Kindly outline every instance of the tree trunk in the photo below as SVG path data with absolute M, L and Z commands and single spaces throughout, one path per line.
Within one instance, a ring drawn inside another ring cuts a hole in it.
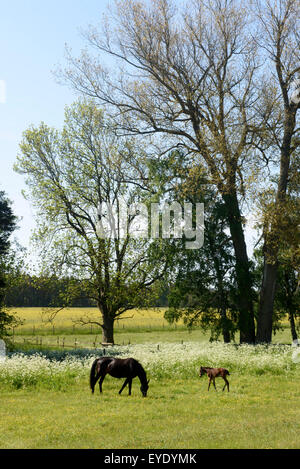
M 278 265 L 278 263 L 268 263 L 265 259 L 264 267 L 262 284 L 261 288 L 260 303 L 257 328 L 257 333 L 256 342 L 261 343 L 270 343 L 272 339 L 273 309 L 274 303 Z
M 290 312 L 289 315 L 289 319 L 291 331 L 292 339 L 293 341 L 297 341 L 298 339 L 298 337 L 296 329 L 294 314 L 294 312 Z
M 298 337 L 296 328 L 295 319 L 296 308 L 293 300 L 295 295 L 297 294 L 297 286 L 294 290 L 293 287 L 290 287 L 289 280 L 289 271 L 285 270 L 284 278 L 286 287 L 287 303 L 287 309 L 289 312 L 289 317 L 290 327 L 291 331 L 292 341 L 298 341 Z
M 105 312 L 106 313 L 102 313 L 103 322 L 102 333 L 102 342 L 105 343 L 110 343 L 114 344 L 114 320 L 109 313 Z
M 270 343 L 272 339 L 272 327 L 274 302 L 278 265 L 279 236 L 278 231 L 280 227 L 280 221 L 279 224 L 271 225 L 270 230 L 265 232 L 264 257 L 264 268 L 263 277 L 260 295 L 260 302 L 258 316 L 257 334 L 256 341 L 261 343 L 265 342 Z M 281 148 L 280 171 L 276 197 L 276 205 L 279 216 L 284 212 L 284 203 L 286 196 L 289 174 L 291 150 L 291 141 L 295 126 L 295 120 L 296 110 L 286 109 L 285 114 L 283 143 Z
M 226 307 L 222 308 L 221 312 L 222 322 L 222 332 L 224 343 L 230 343 L 230 336 L 229 325 L 229 321 L 227 317 L 226 311 Z
M 252 293 L 252 280 L 249 268 L 249 263 L 243 229 L 241 216 L 236 193 L 232 191 L 232 193 L 223 194 L 223 199 L 226 207 L 228 220 L 236 259 L 236 276 L 238 288 L 239 325 L 240 335 L 240 343 L 255 343 L 255 330 Z
M 223 337 L 224 343 L 230 343 L 230 335 L 228 329 L 223 329 Z
M 218 252 L 218 246 L 215 242 L 215 237 L 211 236 L 210 232 L 207 233 L 208 242 L 210 246 L 211 251 L 213 255 L 213 259 L 214 267 L 216 272 L 218 293 L 218 308 L 220 308 L 221 313 L 221 318 L 222 332 L 224 343 L 230 343 L 230 322 L 227 316 L 227 296 L 223 286 L 224 285 L 223 278 L 223 274 L 221 269 L 220 262 L 218 255 L 214 254 Z

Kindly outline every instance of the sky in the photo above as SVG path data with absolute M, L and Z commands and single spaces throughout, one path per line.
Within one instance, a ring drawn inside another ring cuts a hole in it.
M 0 190 L 4 190 L 11 201 L 14 214 L 19 217 L 19 229 L 14 233 L 21 245 L 28 247 L 31 232 L 34 227 L 33 213 L 29 204 L 24 198 L 21 191 L 25 188 L 24 177 L 13 171 L 23 132 L 31 125 L 37 126 L 42 121 L 51 126 L 61 127 L 64 116 L 64 108 L 75 100 L 76 96 L 70 88 L 58 84 L 53 72 L 58 65 L 65 65 L 65 45 L 71 48 L 76 57 L 86 45 L 79 31 L 87 29 L 89 24 L 99 24 L 108 4 L 108 0 L 48 0 L 43 2 L 39 0 L 11 0 L 1 2 L 0 11 L 0 130 Z
M 44 2 L 40 0 L 11 0 L 1 3 L 0 18 L 0 46 L 1 50 L 0 73 L 0 190 L 4 190 L 11 201 L 14 213 L 19 217 L 19 227 L 14 236 L 22 246 L 29 247 L 29 240 L 35 224 L 34 214 L 28 201 L 23 198 L 22 191 L 25 187 L 24 177 L 13 171 L 23 132 L 31 125 L 38 126 L 42 120 L 48 125 L 60 128 L 63 122 L 65 106 L 73 102 L 77 97 L 69 87 L 58 84 L 53 72 L 58 65 L 64 66 L 65 45 L 71 48 L 75 57 L 86 45 L 79 31 L 87 29 L 89 24 L 99 24 L 109 4 L 108 0 L 48 0 Z M 246 235 L 251 246 L 252 233 L 248 231 Z

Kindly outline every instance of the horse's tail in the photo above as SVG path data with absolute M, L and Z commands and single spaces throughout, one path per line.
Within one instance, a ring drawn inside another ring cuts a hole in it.
M 93 394 L 94 392 L 94 388 L 97 380 L 95 376 L 95 371 L 98 361 L 98 359 L 95 359 L 92 365 L 90 372 L 90 387 L 92 391 Z
M 226 374 L 229 375 L 230 375 L 229 371 L 227 370 L 226 369 Z

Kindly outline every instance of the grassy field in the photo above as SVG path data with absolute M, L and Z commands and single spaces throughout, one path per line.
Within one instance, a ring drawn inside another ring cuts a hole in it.
M 25 322 L 16 329 L 16 333 L 21 334 L 32 333 L 32 331 L 47 334 L 52 333 L 54 325 L 54 332 L 57 333 L 62 331 L 65 333 L 73 333 L 74 329 L 79 334 L 85 334 L 90 332 L 92 327 L 97 331 L 97 326 L 92 326 L 88 325 L 84 326 L 77 323 L 78 319 L 88 317 L 95 320 L 99 320 L 99 310 L 96 308 L 66 308 L 58 313 L 52 324 L 48 320 L 52 311 L 50 308 L 43 308 L 34 307 L 30 308 L 13 308 L 19 318 Z M 132 330 L 170 328 L 170 326 L 164 318 L 164 313 L 167 308 L 153 308 L 149 309 L 137 309 L 129 311 L 122 316 L 122 319 L 116 320 L 115 325 L 115 330 Z M 179 321 L 178 326 L 182 325 L 182 321 Z
M 90 394 L 85 379 L 64 391 L 40 390 L 36 391 L 26 390 L 20 391 L 2 390 L 0 394 L 0 415 L 1 421 L 0 448 L 83 448 L 126 449 L 141 448 L 145 449 L 176 448 L 184 449 L 193 448 L 300 448 L 300 415 L 299 402 L 300 394 L 299 377 L 296 383 L 294 377 L 258 377 L 236 376 L 231 379 L 232 389 L 230 393 L 207 392 L 207 382 L 196 378 L 187 380 L 164 380 L 152 383 L 148 397 L 144 399 L 140 395 L 137 383 L 133 383 L 133 395 L 128 397 L 126 392 L 120 396 L 116 393 L 120 386 L 119 381 L 107 378 L 104 383 L 102 396 Z
M 21 344 L 28 342 L 32 344 L 47 346 L 72 347 L 96 347 L 101 343 L 101 328 L 94 325 L 82 326 L 75 322 L 81 317 L 89 317 L 99 319 L 99 312 L 97 308 L 68 308 L 59 312 L 52 324 L 48 322 L 49 310 L 40 308 L 14 308 L 19 318 L 25 323 L 14 330 L 15 342 Z M 187 330 L 182 321 L 171 325 L 164 319 L 165 308 L 154 308 L 142 310 L 133 310 L 125 314 L 125 318 L 115 322 L 115 343 L 123 345 L 137 343 L 145 343 L 184 342 L 209 340 L 209 333 L 205 334 L 197 326 L 192 330 Z M 283 321 L 283 329 L 273 335 L 273 343 L 291 344 L 291 335 L 288 321 Z
M 117 395 L 123 381 L 107 376 L 103 384 L 103 395 L 99 396 L 98 387 L 92 396 L 88 383 L 90 366 L 98 352 L 91 350 L 92 355 L 60 361 L 54 361 L 46 356 L 13 355 L 0 364 L 0 448 L 58 448 L 153 449 L 238 448 L 300 448 L 300 364 L 292 360 L 293 349 L 290 345 L 256 346 L 225 345 L 221 343 L 210 344 L 207 337 L 198 328 L 189 333 L 180 323 L 176 328 L 157 324 L 154 314 L 159 315 L 159 321 L 163 321 L 163 310 L 136 312 L 129 325 L 116 329 L 116 340 L 121 346 L 108 348 L 105 353 L 115 353 L 120 356 L 134 356 L 144 365 L 150 384 L 147 398 L 142 398 L 137 377 L 133 383 L 132 396 L 128 396 L 126 387 L 121 396 Z M 24 339 L 34 341 L 38 336 L 30 333 L 30 327 L 36 325 L 36 331 L 45 331 L 42 335 L 44 348 L 52 341 L 54 347 L 59 336 L 51 334 L 51 329 L 40 320 L 40 312 L 32 310 L 25 316 L 32 321 L 28 328 L 16 332 L 15 339 L 22 344 Z M 214 366 L 224 366 L 230 370 L 230 392 L 222 392 L 223 380 L 217 379 L 217 393 L 213 388 L 207 393 L 207 378 L 198 378 L 199 365 Z M 88 347 L 95 336 L 87 330 L 78 334 L 72 334 L 72 322 L 67 322 L 76 312 L 71 310 L 62 318 L 61 330 L 69 341 L 78 340 L 77 347 Z M 275 335 L 277 342 L 291 344 L 288 328 Z
M 17 315 L 25 323 L 14 330 L 14 342 L 25 347 L 35 346 L 65 348 L 89 348 L 100 347 L 102 336 L 102 329 L 94 325 L 83 326 L 75 322 L 81 317 L 88 316 L 99 320 L 99 311 L 95 308 L 69 308 L 59 312 L 53 323 L 48 323 L 49 310 L 38 308 L 15 308 Z M 204 334 L 199 328 L 189 331 L 181 320 L 176 324 L 170 325 L 164 318 L 165 308 L 153 308 L 145 310 L 133 310 L 125 314 L 125 318 L 115 322 L 114 335 L 116 344 L 124 345 L 142 343 L 153 343 L 199 341 L 208 340 L 209 336 Z

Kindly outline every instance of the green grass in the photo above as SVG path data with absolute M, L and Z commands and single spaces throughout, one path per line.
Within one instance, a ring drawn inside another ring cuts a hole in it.
M 0 448 L 82 448 L 127 449 L 260 448 L 300 448 L 300 364 L 293 363 L 291 357 L 292 349 L 279 347 L 271 348 L 223 346 L 219 344 L 208 344 L 209 334 L 204 334 L 199 328 L 189 332 L 182 324 L 175 327 L 161 324 L 163 311 L 144 311 L 115 328 L 115 342 L 121 345 L 133 344 L 130 351 L 125 346 L 119 349 L 139 359 L 144 365 L 151 380 L 147 399 L 143 399 L 140 392 L 138 378 L 133 381 L 133 395 L 128 397 L 126 388 L 121 396 L 117 394 L 123 382 L 106 376 L 103 386 L 103 396 L 98 395 L 98 387 L 92 396 L 88 384 L 89 368 L 87 364 L 58 368 L 42 361 L 40 366 L 31 364 L 19 366 L 18 361 L 11 365 L 13 371 L 10 377 L 0 370 Z M 22 311 L 27 314 L 29 323 L 16 332 L 14 340 L 25 348 L 33 348 L 29 342 L 38 343 L 42 338 L 42 348 L 61 349 L 64 335 L 66 344 L 73 348 L 76 338 L 77 348 L 92 348 L 96 337 L 98 347 L 101 342 L 101 337 L 77 326 L 74 334 L 72 323 L 68 323 L 73 310 L 63 317 L 60 326 L 56 325 L 54 336 L 49 326 L 39 321 L 38 310 Z M 224 366 L 230 369 L 230 392 L 222 392 L 223 380 L 217 380 L 218 393 L 213 388 L 207 393 L 207 379 L 197 377 L 199 364 L 210 366 Z M 273 336 L 273 342 L 291 344 L 289 327 L 285 325 L 284 329 Z M 185 358 L 191 360 L 188 368 L 184 368 Z M 33 325 L 39 334 L 32 335 Z
M 17 344 L 24 344 L 28 342 L 39 345 L 42 340 L 42 346 L 48 346 L 60 348 L 64 338 L 64 346 L 75 347 L 75 338 L 78 347 L 94 347 L 95 339 L 98 346 L 101 342 L 102 329 L 94 325 L 82 326 L 73 322 L 82 316 L 87 315 L 99 319 L 99 312 L 97 308 L 68 308 L 60 312 L 52 324 L 46 321 L 48 308 L 12 308 L 25 323 L 14 330 L 14 339 Z M 209 333 L 204 334 L 200 327 L 195 327 L 192 331 L 188 331 L 186 327 L 181 321 L 177 324 L 170 325 L 163 317 L 165 308 L 151 308 L 146 310 L 133 310 L 125 314 L 127 319 L 116 321 L 114 331 L 115 343 L 121 345 L 146 343 L 185 342 L 209 340 Z M 286 319 L 282 324 L 282 329 L 273 334 L 272 343 L 278 343 L 291 344 L 292 340 L 289 324 Z M 238 333 L 236 339 L 237 344 L 239 340 Z
M 46 321 L 42 308 L 16 308 L 15 310 L 18 316 L 24 321 L 23 325 L 14 329 L 14 342 L 18 345 L 27 348 L 31 346 L 60 348 L 64 345 L 67 348 L 73 348 L 76 340 L 76 347 L 89 347 L 93 348 L 100 345 L 102 340 L 102 329 L 94 325 L 84 326 L 74 323 L 73 321 L 86 314 L 92 317 L 99 319 L 99 311 L 95 308 L 69 308 L 62 311 L 58 314 L 52 325 Z M 163 318 L 165 308 L 151 308 L 146 310 L 133 310 L 128 313 L 129 318 L 115 322 L 114 333 L 115 343 L 122 345 L 141 343 L 167 342 L 198 341 L 207 340 L 209 336 L 204 334 L 199 328 L 195 328 L 192 332 L 188 331 L 186 326 L 181 323 L 171 325 Z
M 115 331 L 115 343 L 120 345 L 156 343 L 158 344 L 169 343 L 185 343 L 190 342 L 201 343 L 209 341 L 210 333 L 205 333 L 199 328 L 189 331 L 182 326 L 175 329 L 154 329 L 145 331 L 143 330 L 133 330 Z M 63 342 L 66 350 L 74 349 L 76 343 L 76 348 L 95 348 L 95 343 L 97 348 L 101 347 L 102 338 L 100 334 L 74 334 L 61 332 L 61 334 L 38 334 L 34 335 L 28 334 L 14 336 L 14 343 L 18 346 L 24 349 L 33 348 L 43 348 L 51 347 L 51 349 L 62 349 Z M 283 331 L 278 331 L 273 338 L 273 343 L 292 344 L 290 329 L 286 326 Z M 239 340 L 237 335 L 236 341 L 238 344 Z
M 38 390 L 23 389 L 18 391 L 4 388 L 0 393 L 0 417 L 1 423 L 0 448 L 84 448 L 125 449 L 141 448 L 145 449 L 176 448 L 184 449 L 199 448 L 300 448 L 300 411 L 299 407 L 300 389 L 299 375 L 295 381 L 294 376 L 231 376 L 230 382 L 231 388 L 230 393 L 221 392 L 222 380 L 217 381 L 218 393 L 213 388 L 207 393 L 207 380 L 197 378 L 186 380 L 152 380 L 147 399 L 141 397 L 138 382 L 134 379 L 132 396 L 127 396 L 126 388 L 121 396 L 117 395 L 122 382 L 110 377 L 106 378 L 103 385 L 103 395 L 91 395 L 86 378 L 62 391 Z
M 199 329 L 192 331 L 191 333 L 185 329 L 178 329 L 173 331 L 167 330 L 153 330 L 146 332 L 131 332 L 127 331 L 123 333 L 115 332 L 115 344 L 122 345 L 134 344 L 161 343 L 174 343 L 199 342 L 208 341 L 209 337 L 209 334 L 205 334 Z M 37 347 L 40 348 L 45 348 L 49 347 L 59 349 L 63 348 L 63 342 L 66 349 L 75 348 L 75 340 L 77 348 L 94 348 L 95 341 L 96 339 L 96 347 L 101 347 L 102 338 L 101 335 L 89 334 L 61 334 L 57 335 L 25 335 L 15 336 L 14 341 L 15 344 L 25 349 Z

